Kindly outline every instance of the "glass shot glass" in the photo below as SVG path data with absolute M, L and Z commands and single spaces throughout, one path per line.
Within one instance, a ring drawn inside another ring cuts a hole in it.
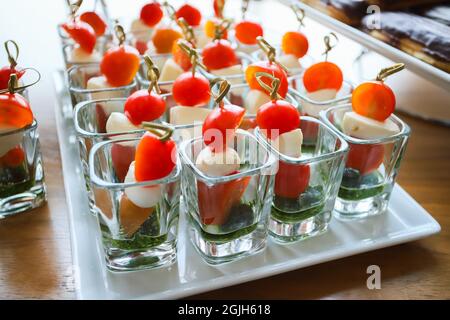
M 311 123 L 317 124 L 318 128 L 314 141 L 301 145 L 301 158 L 295 158 L 284 155 L 269 140 L 258 126 L 255 130 L 255 134 L 262 143 L 273 152 L 278 160 L 278 170 L 275 177 L 274 192 L 268 229 L 271 237 L 276 243 L 289 243 L 298 241 L 318 235 L 326 231 L 329 225 L 343 172 L 348 146 L 344 139 L 339 136 L 317 119 L 305 116 L 301 120 L 300 129 L 302 130 Z
M 363 218 L 380 214 L 386 211 L 390 197 L 406 147 L 410 132 L 409 126 L 393 114 L 389 118 L 398 128 L 398 134 L 383 138 L 364 140 L 352 137 L 343 133 L 341 126 L 343 118 L 346 112 L 352 111 L 351 104 L 342 106 L 337 106 L 321 112 L 320 116 L 323 122 L 349 143 L 349 152 L 335 207 L 335 217 L 345 220 Z
M 100 89 L 87 89 L 87 83 L 90 78 L 101 76 L 100 68 L 99 64 L 92 63 L 94 64 L 76 65 L 68 69 L 68 84 L 73 106 L 80 102 L 91 100 L 95 100 L 111 98 L 116 98 L 127 97 L 137 89 L 137 81 L 133 80 L 129 85 L 117 87 L 112 87 Z
M 32 124 L 23 128 L 0 133 L 0 219 L 42 206 L 46 201 L 46 187 L 44 181 L 44 175 L 36 119 Z
M 142 182 L 120 182 L 113 155 L 115 146 L 120 146 L 125 143 L 135 150 L 140 142 L 139 137 L 114 141 L 106 141 L 95 145 L 90 155 L 89 164 L 95 205 L 98 209 L 98 218 L 107 268 L 112 271 L 131 271 L 168 266 L 176 261 L 177 237 L 179 215 L 181 163 L 177 156 L 176 166 L 169 175 L 161 179 Z M 135 164 L 129 163 L 130 168 Z
M 213 177 L 204 174 L 195 165 L 196 159 L 200 151 L 205 147 L 202 138 L 196 138 L 185 141 L 181 144 L 180 151 L 183 165 L 182 182 L 182 192 L 184 205 L 189 223 L 189 233 L 191 241 L 199 254 L 208 264 L 215 265 L 230 262 L 260 252 L 266 247 L 267 233 L 267 222 L 272 196 L 274 167 L 276 163 L 274 155 L 267 150 L 251 133 L 238 129 L 234 141 L 229 146 L 237 151 L 241 160 L 239 172 L 227 176 Z

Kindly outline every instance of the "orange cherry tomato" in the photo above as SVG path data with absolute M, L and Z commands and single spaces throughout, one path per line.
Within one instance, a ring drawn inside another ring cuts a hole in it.
M 175 42 L 172 49 L 172 53 L 174 61 L 185 71 L 187 71 L 191 69 L 192 65 L 191 60 L 189 56 L 178 44 L 178 42 Z
M 177 19 L 181 18 L 181 17 L 185 19 L 187 23 L 191 26 L 199 26 L 202 18 L 201 12 L 196 8 L 188 4 L 186 4 L 182 6 L 176 11 L 176 17 Z
M 143 122 L 146 121 L 150 122 L 159 118 L 163 115 L 166 109 L 166 103 L 164 99 L 159 95 L 155 93 L 149 93 L 147 89 L 143 89 L 135 92 L 127 98 L 124 107 L 124 112 L 130 121 L 135 125 L 139 125 Z
M 249 45 L 253 45 L 257 44 L 257 39 L 255 39 L 259 36 L 263 36 L 263 28 L 257 23 L 249 21 L 240 21 L 235 27 L 235 35 L 238 41 L 243 44 Z
M 173 85 L 172 94 L 174 99 L 178 105 L 187 106 L 198 106 L 207 104 L 210 100 L 210 92 L 209 81 L 202 75 L 198 73 L 192 76 L 192 72 L 186 72 L 179 76 L 175 81 Z
M 150 27 L 154 27 L 156 24 L 160 22 L 163 16 L 163 11 L 160 4 L 159 3 L 154 1 L 147 4 L 143 6 L 140 12 L 140 18 L 144 23 L 145 24 Z
M 199 208 L 199 213 L 203 224 L 210 225 L 222 225 L 227 222 L 233 206 L 239 204 L 244 193 L 250 181 L 250 177 L 245 177 L 223 183 L 212 185 L 208 185 L 197 179 L 198 202 Z
M 128 146 L 120 144 L 113 144 L 111 148 L 111 159 L 113 167 L 115 171 L 116 176 L 120 182 L 124 182 L 126 176 L 128 172 L 130 164 L 135 160 L 135 148 L 132 146 Z
M 305 87 L 308 92 L 314 92 L 318 90 L 325 89 L 333 89 L 338 90 L 341 88 L 343 81 L 343 75 L 341 70 L 336 64 L 326 61 L 320 62 L 313 65 L 306 70 L 303 77 L 303 82 Z
M 214 38 L 215 37 L 215 33 L 216 27 L 220 25 L 220 20 L 216 19 L 208 19 L 205 24 L 204 29 L 206 36 L 210 38 Z M 226 30 L 224 30 L 222 37 L 222 39 L 227 39 L 228 37 L 228 31 Z
M 299 128 L 300 124 L 300 113 L 293 105 L 283 100 L 276 100 L 267 103 L 259 107 L 256 116 L 256 121 L 259 127 L 263 130 L 267 130 L 267 135 L 269 139 L 275 139 L 279 135 L 293 130 Z
M 346 167 L 358 170 L 361 175 L 365 175 L 370 173 L 378 169 L 383 162 L 384 158 L 384 146 L 380 144 L 349 144 L 349 151 L 347 160 Z
M 304 34 L 296 31 L 286 32 L 282 39 L 282 49 L 285 54 L 292 54 L 299 58 L 303 57 L 307 53 L 309 46 L 308 40 Z
M 11 68 L 10 66 L 6 66 L 0 69 L 0 90 L 2 90 L 8 88 L 9 78 L 10 80 L 10 75 L 15 73 L 17 77 L 17 81 L 18 80 L 25 74 L 25 70 L 15 69 L 17 68 Z
M 88 23 L 94 30 L 95 33 L 97 37 L 104 35 L 106 31 L 107 25 L 103 19 L 95 12 L 91 11 L 87 11 L 80 15 L 79 19 L 84 22 Z
M 100 65 L 101 72 L 106 78 L 111 85 L 116 87 L 130 84 L 134 78 L 139 68 L 140 62 L 139 53 L 136 48 L 126 45 L 122 45 L 110 49 L 105 53 Z
M 380 121 L 386 120 L 394 111 L 396 103 L 396 99 L 392 89 L 382 82 L 380 81 L 372 81 L 363 83 L 356 87 L 352 94 L 352 107 L 355 112 L 361 115 Z
M 135 175 L 136 181 L 142 182 L 143 181 L 149 181 L 163 178 L 170 174 L 176 165 L 176 146 L 175 142 L 171 139 L 165 141 L 161 141 L 158 136 L 150 132 L 146 132 L 137 146 L 135 158 Z
M 236 55 L 228 40 L 216 40 L 211 42 L 204 47 L 202 51 L 202 60 L 205 66 L 210 70 L 216 70 L 225 68 L 230 67 L 237 64 L 238 60 Z
M 63 24 L 62 27 L 76 43 L 78 43 L 83 50 L 89 53 L 92 53 L 95 47 L 96 41 L 96 34 L 94 30 L 88 23 L 81 21 L 77 21 L 75 22 L 71 22 Z
M 157 53 L 161 53 L 162 54 L 171 52 L 175 42 L 179 39 L 182 38 L 182 34 L 177 31 L 170 28 L 159 28 L 154 31 L 154 33 L 152 39 L 152 41 Z
M 205 120 L 202 127 L 202 132 L 204 143 L 209 146 L 215 151 L 221 152 L 227 145 L 227 143 L 234 135 L 235 130 L 240 126 L 245 114 L 245 109 L 235 105 L 228 104 L 217 107 L 212 110 Z
M 12 168 L 13 168 L 17 167 L 21 165 L 25 159 L 25 155 L 24 150 L 19 146 L 17 146 L 7 152 L 4 156 L 0 158 L 0 162 L 5 166 Z
M 279 95 L 284 98 L 286 97 L 288 90 L 288 83 L 287 76 L 284 70 L 276 64 L 268 61 L 261 61 L 252 64 L 248 66 L 245 72 L 246 81 L 249 85 L 251 89 L 260 90 L 267 94 L 267 91 L 261 87 L 256 78 L 255 74 L 259 72 L 263 72 L 271 74 L 280 80 L 280 86 L 278 92 Z M 262 78 L 262 81 L 266 84 L 270 86 L 272 81 L 271 79 L 266 78 Z
M 279 161 L 279 166 L 278 171 L 275 177 L 275 182 L 274 191 L 276 196 L 287 198 L 298 198 L 307 188 L 309 184 L 310 176 L 310 165 L 299 165 L 295 164 L 287 163 L 283 161 Z
M 0 128 L 15 128 L 19 129 L 31 124 L 32 124 L 33 120 L 33 114 L 31 110 L 28 101 L 24 97 L 17 93 L 7 93 L 0 94 Z

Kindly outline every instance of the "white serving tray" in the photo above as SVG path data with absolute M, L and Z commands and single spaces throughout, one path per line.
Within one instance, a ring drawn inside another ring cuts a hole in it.
M 179 298 L 266 277 L 296 269 L 422 238 L 441 231 L 439 224 L 398 185 L 394 189 L 388 212 L 382 215 L 359 221 L 348 223 L 332 220 L 328 232 L 317 237 L 294 244 L 282 246 L 269 242 L 267 249 L 260 254 L 218 267 L 212 267 L 203 262 L 187 239 L 186 222 L 182 213 L 180 218 L 178 256 L 178 262 L 168 268 L 125 273 L 113 273 L 106 270 L 102 256 L 101 241 L 96 218 L 89 211 L 72 118 L 67 117 L 70 102 L 63 71 L 54 74 L 56 94 L 56 104 L 55 111 L 62 163 L 70 226 L 73 263 L 73 267 L 78 299 L 164 299 Z
M 331 17 L 299 1 L 295 1 L 299 6 L 305 10 L 307 17 L 308 17 L 337 32 L 353 40 L 361 45 L 378 53 L 394 61 L 399 61 L 404 62 L 409 70 L 439 86 L 448 90 L 450 87 L 450 74 L 433 66 L 386 43 L 377 39 L 366 33 L 354 27 L 350 26 Z M 281 3 L 288 4 L 292 3 L 292 0 L 279 0 Z

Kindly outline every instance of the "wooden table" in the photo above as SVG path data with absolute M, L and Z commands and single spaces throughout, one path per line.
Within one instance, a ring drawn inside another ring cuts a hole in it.
M 196 296 L 195 298 L 312 299 L 362 298 L 389 299 L 434 298 L 450 298 L 450 128 L 444 127 L 401 115 L 411 127 L 413 132 L 398 180 L 402 187 L 436 218 L 442 227 L 441 233 L 425 239 L 347 258 Z M 54 26 L 61 20 L 55 12 L 63 13 L 62 2 L 47 1 L 10 1 L 10 12 L 23 12 L 21 19 L 31 26 L 39 20 L 43 25 L 36 30 L 12 28 L 14 17 L 0 13 L 0 30 L 11 30 L 10 38 L 17 39 L 22 48 L 20 62 L 38 67 L 43 72 L 43 79 L 39 86 L 31 90 L 31 99 L 39 124 L 48 192 L 48 205 L 40 209 L 0 221 L 0 299 L 35 298 L 66 299 L 75 298 L 75 294 L 70 245 L 70 238 L 60 157 L 53 110 L 54 105 L 51 81 L 51 72 L 62 65 L 59 45 Z M 382 290 L 368 290 L 366 286 L 366 267 L 373 264 L 380 265 L 382 273 Z M 0 55 L 1 65 L 6 62 L 2 51 Z M 2 33 L 0 42 L 7 40 Z M 52 15 L 44 8 L 51 9 Z M 27 10 L 23 11 L 26 2 Z

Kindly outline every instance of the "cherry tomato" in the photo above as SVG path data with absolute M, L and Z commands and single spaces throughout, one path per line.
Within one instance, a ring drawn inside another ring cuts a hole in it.
M 318 90 L 325 89 L 333 89 L 338 90 L 341 88 L 343 81 L 343 75 L 341 70 L 336 64 L 326 61 L 320 62 L 313 65 L 306 70 L 303 77 L 303 82 L 305 87 L 308 92 L 314 92 Z
M 199 26 L 201 21 L 202 16 L 200 11 L 196 8 L 188 4 L 186 4 L 182 6 L 176 11 L 176 17 L 177 19 L 181 18 L 181 17 L 185 19 L 188 24 L 195 27 L 195 26 Z
M 107 25 L 103 19 L 95 12 L 91 11 L 87 11 L 80 15 L 79 19 L 84 22 L 88 23 L 93 29 L 97 37 L 104 35 L 106 31 Z
M 26 70 L 19 70 L 14 68 L 8 67 L 10 66 L 6 66 L 0 69 L 0 90 L 2 90 L 8 88 L 9 78 L 10 80 L 10 75 L 15 73 L 17 75 L 17 79 L 19 79 L 24 75 L 25 71 Z
M 182 34 L 173 29 L 167 28 L 159 28 L 154 31 L 152 38 L 152 41 L 157 53 L 163 54 L 171 52 L 175 42 L 179 39 L 182 38 Z
M 261 72 L 269 73 L 280 80 L 280 86 L 278 92 L 279 95 L 284 98 L 286 97 L 288 90 L 288 83 L 287 76 L 284 70 L 276 64 L 268 61 L 261 61 L 252 64 L 248 66 L 245 72 L 246 81 L 249 85 L 251 89 L 254 89 L 262 91 L 267 94 L 267 91 L 261 87 L 257 80 L 255 76 L 256 73 Z M 270 86 L 272 81 L 272 80 L 264 77 L 262 80 L 264 83 Z
M 78 43 L 83 50 L 89 53 L 92 53 L 95 47 L 96 41 L 96 35 L 94 30 L 88 23 L 81 21 L 77 21 L 75 22 L 71 22 L 63 24 L 62 27 L 76 43 Z
M 138 51 L 140 55 L 144 55 L 148 49 L 148 47 L 147 42 L 139 40 L 137 40 L 134 42 L 134 46 Z
M 382 82 L 380 81 L 373 81 L 360 84 L 353 92 L 352 97 L 352 107 L 355 112 L 361 115 L 380 121 L 386 120 L 394 111 L 396 103 L 396 99 L 392 89 Z
M 291 104 L 283 100 L 275 100 L 267 103 L 259 107 L 256 117 L 256 121 L 259 127 L 264 130 L 267 130 L 267 134 L 268 138 L 273 139 L 282 134 L 293 130 L 299 128 L 300 124 L 300 114 L 298 110 Z M 278 129 L 278 133 L 274 131 Z
M 127 98 L 124 107 L 124 113 L 134 125 L 140 125 L 144 120 L 149 122 L 159 118 L 165 112 L 166 106 L 165 100 L 159 95 L 154 93 L 149 93 L 148 90 L 140 90 L 135 92 Z
M 24 150 L 19 146 L 17 146 L 7 152 L 4 156 L 0 158 L 0 162 L 5 166 L 12 168 L 13 168 L 17 167 L 21 165 L 25 159 L 25 155 Z
M 206 21 L 204 28 L 205 33 L 207 37 L 212 38 L 216 37 L 215 36 L 216 27 L 220 25 L 220 20 L 216 19 L 213 18 Z M 221 39 L 227 39 L 228 37 L 228 31 L 226 30 L 224 30 L 223 34 Z
M 145 24 L 150 27 L 153 27 L 160 22 L 163 16 L 163 11 L 160 4 L 157 2 L 150 2 L 142 7 L 140 14 L 140 18 L 144 23 Z
M 175 81 L 173 85 L 172 92 L 173 97 L 178 105 L 187 106 L 195 106 L 204 105 L 208 103 L 210 99 L 210 91 L 209 82 L 202 74 L 196 73 L 193 77 L 192 72 L 186 72 L 179 76 Z
M 308 40 L 304 34 L 296 31 L 294 31 L 285 33 L 282 39 L 282 49 L 285 54 L 292 54 L 299 58 L 303 57 L 307 53 L 309 45 Z
M 384 146 L 380 144 L 349 144 L 349 151 L 347 160 L 346 167 L 358 170 L 361 175 L 365 175 L 370 173 L 378 169 L 383 162 L 384 158 Z
M 206 67 L 210 70 L 216 70 L 225 68 L 230 67 L 237 64 L 238 60 L 236 55 L 228 40 L 217 40 L 212 42 L 211 42 L 204 47 L 202 51 L 202 60 Z
M 98 131 L 102 133 L 106 133 L 106 124 L 108 119 L 108 115 L 106 113 L 102 104 L 96 104 L 95 108 L 96 110 L 97 127 Z
M 235 35 L 238 41 L 243 44 L 249 45 L 253 45 L 257 44 L 257 39 L 255 39 L 259 36 L 263 36 L 263 28 L 257 23 L 249 21 L 240 21 L 235 27 Z
M 227 146 L 227 142 L 232 138 L 236 129 L 240 126 L 245 114 L 245 109 L 239 106 L 228 104 L 230 105 L 224 105 L 213 109 L 204 121 L 202 129 L 203 139 L 205 144 L 213 148 L 213 151 L 222 151 Z
M 245 177 L 234 180 L 210 186 L 199 180 L 197 182 L 198 197 L 199 213 L 203 223 L 207 225 L 221 225 L 227 222 L 231 210 L 233 206 L 239 204 L 244 193 L 250 181 L 250 177 Z
M 33 114 L 27 101 L 24 97 L 17 93 L 12 94 L 10 93 L 4 93 L 0 95 L 0 128 L 15 128 L 19 129 L 31 124 L 32 124 L 33 120 Z
M 215 17 L 219 18 L 223 18 L 223 9 L 225 4 L 225 0 L 213 0 L 213 6 Z
M 172 53 L 174 61 L 185 71 L 189 71 L 191 69 L 192 65 L 191 60 L 188 54 L 179 46 L 177 42 L 175 42 L 172 49 Z
M 279 161 L 279 166 L 278 171 L 275 177 L 275 182 L 274 191 L 276 196 L 287 198 L 297 198 L 305 191 L 309 184 L 310 176 L 310 165 L 302 165 L 292 164 L 281 161 Z
M 126 176 L 128 172 L 130 164 L 134 161 L 135 157 L 135 149 L 133 146 L 129 146 L 118 144 L 113 144 L 111 148 L 111 159 L 113 167 L 115 171 L 116 176 L 120 182 L 124 182 Z
M 165 141 L 161 141 L 158 136 L 150 132 L 146 132 L 139 143 L 136 150 L 135 161 L 135 177 L 138 182 L 160 179 L 170 174 L 176 165 L 175 161 L 176 145 L 172 139 Z
M 100 65 L 101 72 L 106 78 L 111 85 L 116 87 L 130 84 L 134 78 L 139 68 L 140 62 L 139 53 L 136 48 L 126 45 L 122 45 L 110 49 L 105 53 Z

